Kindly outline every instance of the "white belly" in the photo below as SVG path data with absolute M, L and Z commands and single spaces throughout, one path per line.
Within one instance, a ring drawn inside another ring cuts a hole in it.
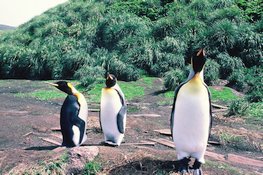
M 105 140 L 105 141 L 110 140 L 112 140 L 119 145 L 123 137 L 123 134 L 120 133 L 118 129 L 117 122 L 117 115 L 120 110 L 122 106 L 119 95 L 118 95 L 117 91 L 111 88 L 104 88 L 102 89 L 101 104 L 100 117 L 102 129 L 104 134 Z
M 173 139 L 175 143 L 178 154 L 178 159 L 182 158 L 186 156 L 191 156 L 199 159 L 203 162 L 203 158 L 207 143 L 208 139 L 210 122 L 210 109 L 209 98 L 207 90 L 204 86 L 197 91 L 193 92 L 194 91 L 189 91 L 188 87 L 182 86 L 177 96 L 177 99 L 175 104 L 173 134 Z

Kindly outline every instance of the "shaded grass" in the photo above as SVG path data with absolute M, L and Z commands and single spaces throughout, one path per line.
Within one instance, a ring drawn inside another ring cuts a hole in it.
M 262 151 L 259 143 L 250 142 L 246 137 L 238 135 L 235 135 L 227 133 L 223 132 L 225 133 L 221 133 L 219 136 L 220 144 L 221 142 L 223 146 L 227 146 L 236 149 L 234 150 L 251 151 Z
M 238 175 L 244 175 L 245 173 L 238 169 L 232 166 L 225 163 L 218 162 L 214 161 L 206 160 L 205 169 L 211 169 L 211 171 L 217 170 L 217 172 L 220 171 L 225 174 Z

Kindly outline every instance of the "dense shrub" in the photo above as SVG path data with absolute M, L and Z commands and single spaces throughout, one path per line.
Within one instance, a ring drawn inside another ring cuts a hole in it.
M 151 68 L 151 73 L 156 76 L 161 76 L 167 72 L 168 71 L 172 69 L 182 69 L 184 65 L 184 56 L 182 55 L 178 55 L 170 53 L 156 53 L 157 60 L 158 60 Z
M 247 19 L 248 20 L 254 22 L 252 21 L 256 21 L 262 18 L 262 12 L 263 14 L 262 6 L 263 8 L 262 1 L 260 0 L 247 1 L 243 0 L 238 0 L 236 1 L 238 6 L 242 9 L 243 9 L 243 13 Z
M 170 90 L 175 90 L 176 87 L 186 79 L 185 72 L 179 69 L 173 69 L 175 70 L 171 70 L 165 73 L 164 78 L 164 84 L 165 88 L 169 89 Z
M 214 85 L 218 82 L 219 76 L 219 71 L 220 65 L 215 61 L 211 59 L 207 59 L 204 69 L 204 80 L 207 85 Z
M 224 79 L 225 79 L 232 74 L 233 71 L 237 69 L 241 69 L 243 68 L 243 64 L 240 58 L 236 57 L 232 57 L 225 53 L 221 53 L 223 54 L 219 54 L 216 59 L 217 59 L 217 60 L 220 65 L 220 77 Z
M 92 59 L 90 55 L 81 49 L 77 50 L 72 50 L 71 52 L 67 52 L 69 53 L 63 55 L 59 61 L 59 65 L 63 65 L 60 73 L 61 77 L 66 78 L 72 78 L 76 71 L 84 65 L 94 65 L 93 59 Z
M 246 82 L 247 83 L 249 87 L 247 93 L 247 99 L 251 102 L 262 102 L 263 100 L 263 93 L 262 89 L 263 85 L 263 81 L 262 76 L 263 78 L 263 71 L 262 73 L 263 67 L 261 66 L 255 66 L 249 69 L 245 72 L 246 76 L 245 78 Z
M 110 9 L 111 11 L 120 12 L 123 14 L 129 12 L 127 13 L 132 13 L 137 15 L 140 17 L 146 17 L 152 20 L 156 20 L 164 15 L 165 15 L 164 9 L 159 6 L 162 5 L 159 0 L 147 0 L 149 1 L 141 0 L 131 0 L 127 1 L 117 0 L 116 2 L 111 5 Z
M 228 111 L 227 116 L 238 115 L 244 115 L 246 111 L 249 107 L 249 103 L 245 100 L 243 99 L 240 99 L 232 101 L 229 107 L 229 113 Z
M 134 67 L 133 65 L 124 63 L 121 61 L 117 59 L 112 59 L 110 62 L 108 72 L 114 74 L 117 78 L 117 79 L 121 80 L 132 81 L 136 80 L 140 78 L 140 74 L 139 70 Z
M 95 67 L 84 66 L 82 67 L 76 72 L 74 76 L 75 76 L 75 78 L 79 79 L 82 85 L 85 86 L 89 86 L 93 84 L 96 80 L 96 79 L 100 77 L 104 77 L 105 73 L 105 72 L 102 68 L 97 66 Z
M 245 78 L 245 73 L 243 69 L 242 68 L 234 70 L 228 78 L 229 84 L 228 82 L 228 86 L 233 87 L 235 89 L 239 91 L 243 91 L 243 93 L 246 89 L 245 88 L 247 84 L 246 85 Z

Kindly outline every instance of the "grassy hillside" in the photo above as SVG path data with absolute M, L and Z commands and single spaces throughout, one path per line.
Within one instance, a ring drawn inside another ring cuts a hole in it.
M 107 72 L 114 73 L 118 79 L 127 81 L 136 80 L 145 75 L 164 77 L 166 88 L 172 89 L 184 79 L 187 73 L 187 65 L 189 61 L 189 56 L 195 48 L 203 47 L 207 50 L 208 60 L 205 72 L 205 80 L 209 85 L 218 83 L 218 79 L 225 79 L 229 81 L 228 85 L 246 93 L 249 100 L 254 102 L 262 101 L 262 65 L 263 61 L 262 52 L 262 4 L 257 0 L 246 3 L 242 0 L 215 0 L 209 1 L 205 0 L 181 1 L 174 2 L 154 0 L 119 0 L 113 1 L 91 0 L 71 0 L 66 3 L 58 6 L 22 25 L 14 31 L 2 34 L 0 38 L 0 78 L 60 79 L 79 79 L 83 85 L 88 86 Z

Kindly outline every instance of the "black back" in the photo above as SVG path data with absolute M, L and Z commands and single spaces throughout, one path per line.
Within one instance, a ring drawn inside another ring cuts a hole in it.
M 61 109 L 60 120 L 61 130 L 63 138 L 63 142 L 62 145 L 67 147 L 71 147 L 76 146 L 73 141 L 73 137 L 74 133 L 73 134 L 72 126 L 75 125 L 80 129 L 80 139 L 79 144 L 80 144 L 83 138 L 85 130 L 85 121 L 84 121 L 78 116 L 79 114 L 80 106 L 77 100 L 77 99 L 78 98 L 73 95 L 68 95 L 65 100 L 63 104 Z

